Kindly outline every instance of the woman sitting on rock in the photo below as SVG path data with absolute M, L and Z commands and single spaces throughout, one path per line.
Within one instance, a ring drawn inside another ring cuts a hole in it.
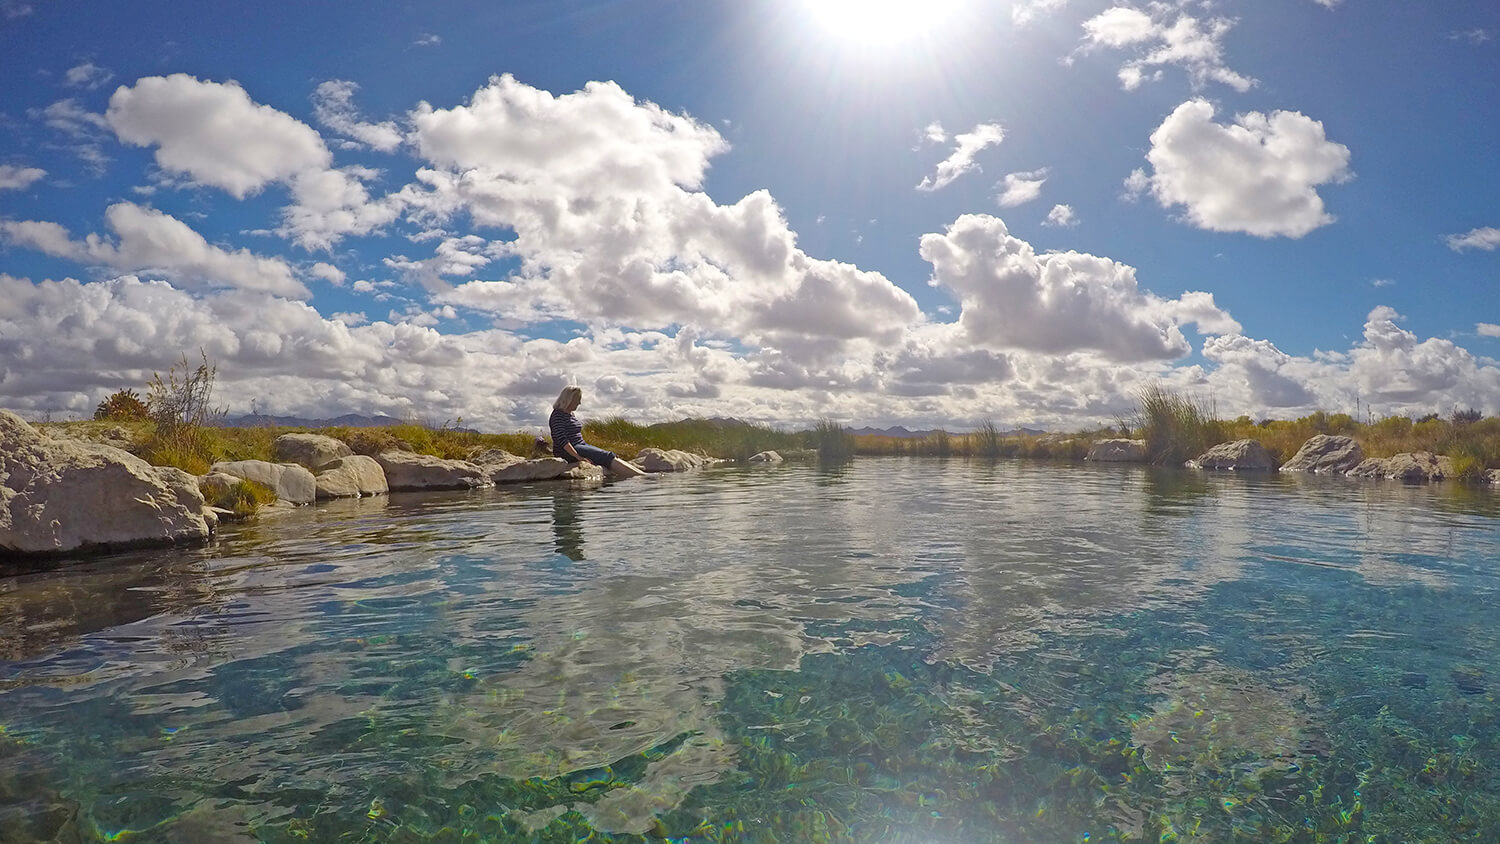
M 581 405 L 582 391 L 577 385 L 563 388 L 554 404 L 549 420 L 554 455 L 571 463 L 580 463 L 585 459 L 620 477 L 631 477 L 645 475 L 643 471 L 627 461 L 616 457 L 614 453 L 585 443 L 582 434 L 582 425 L 573 413 Z

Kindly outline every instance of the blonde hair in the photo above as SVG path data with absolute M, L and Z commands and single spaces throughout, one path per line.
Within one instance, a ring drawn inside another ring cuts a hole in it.
M 571 412 L 576 409 L 581 402 L 582 394 L 581 388 L 577 386 L 568 386 L 563 388 L 553 406 L 554 410 L 561 410 L 565 412 Z

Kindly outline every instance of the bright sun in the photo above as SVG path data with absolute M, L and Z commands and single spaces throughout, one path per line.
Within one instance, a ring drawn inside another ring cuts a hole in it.
M 807 0 L 808 6 L 821 24 L 836 35 L 853 41 L 867 43 L 892 42 L 922 35 L 942 22 L 958 4 L 959 0 Z

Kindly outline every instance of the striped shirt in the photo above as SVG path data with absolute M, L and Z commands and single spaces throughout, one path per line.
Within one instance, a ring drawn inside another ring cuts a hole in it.
M 558 409 L 553 409 L 549 419 L 549 424 L 552 440 L 554 456 L 567 457 L 567 452 L 564 447 L 564 443 L 570 443 L 576 446 L 584 444 L 582 433 L 582 425 L 574 414 Z

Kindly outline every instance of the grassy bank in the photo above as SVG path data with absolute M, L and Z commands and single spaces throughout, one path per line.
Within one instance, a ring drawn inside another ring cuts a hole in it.
M 631 459 L 646 447 L 681 450 L 740 462 L 765 449 L 789 452 L 815 448 L 823 458 L 837 460 L 855 456 L 918 456 L 1081 460 L 1095 441 L 1121 436 L 1145 440 L 1153 462 L 1177 465 L 1220 442 L 1254 438 L 1284 463 L 1311 437 L 1318 434 L 1353 436 L 1369 457 L 1386 457 L 1403 452 L 1427 451 L 1452 457 L 1459 476 L 1475 477 L 1486 469 L 1500 468 L 1500 418 L 1461 413 L 1445 418 L 1390 417 L 1368 422 L 1320 411 L 1294 420 L 1219 419 L 1204 404 L 1163 391 L 1143 392 L 1137 413 L 1118 428 L 1089 429 L 1070 434 L 1009 435 L 984 422 L 976 431 L 960 433 L 937 431 L 924 437 L 856 436 L 828 419 L 805 431 L 789 432 L 737 421 L 695 419 L 645 426 L 617 417 L 586 423 L 584 433 L 589 442 Z M 355 453 L 372 455 L 389 450 L 401 450 L 453 459 L 466 459 L 492 447 L 530 457 L 535 436 L 527 433 L 489 434 L 412 423 L 379 428 L 206 427 L 161 438 L 150 419 L 49 423 L 43 427 L 67 429 L 72 435 L 114 443 L 158 465 L 172 465 L 200 475 L 218 460 L 271 459 L 272 442 L 284 432 L 322 433 L 347 442 Z
M 410 423 L 377 428 L 227 427 L 178 428 L 165 437 L 150 419 L 45 423 L 40 425 L 44 430 L 63 431 L 70 436 L 114 444 L 156 465 L 174 466 L 199 475 L 206 473 L 213 462 L 239 460 L 272 460 L 272 446 L 276 438 L 287 433 L 316 433 L 342 440 L 357 454 L 373 455 L 394 449 L 449 459 L 467 459 L 492 448 L 530 457 L 536 437 L 529 433 L 490 434 Z M 764 450 L 794 451 L 818 445 L 811 432 L 787 433 L 764 426 L 714 420 L 687 420 L 644 427 L 617 417 L 585 424 L 584 435 L 589 442 L 632 460 L 643 448 L 675 449 L 732 460 L 744 460 Z

